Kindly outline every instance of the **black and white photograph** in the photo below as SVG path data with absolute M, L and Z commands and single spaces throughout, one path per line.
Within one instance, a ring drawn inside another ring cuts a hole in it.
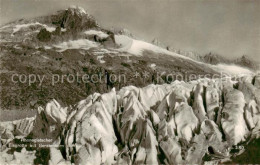
M 260 0 L 0 0 L 0 165 L 183 165 L 252 164 L 260 164 Z

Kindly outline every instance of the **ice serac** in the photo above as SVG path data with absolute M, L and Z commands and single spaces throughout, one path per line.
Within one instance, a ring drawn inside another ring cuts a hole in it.
M 172 138 L 167 138 L 169 139 L 160 142 L 160 148 L 161 148 L 164 155 L 165 155 L 166 159 L 163 160 L 163 163 L 174 164 L 180 164 L 184 163 L 184 162 L 181 155 L 181 147 L 177 140 L 178 139 Z
M 223 136 L 218 125 L 213 121 L 211 120 L 205 120 L 201 125 L 200 130 L 200 134 L 203 134 L 206 139 L 207 145 L 208 146 L 212 148 L 214 153 L 212 154 L 216 154 L 218 156 L 222 156 L 227 157 L 229 154 L 229 147 L 227 142 L 225 141 L 223 141 Z
M 15 135 L 19 135 L 26 136 L 32 131 L 35 118 L 36 117 L 30 117 L 32 118 L 27 118 L 19 120 L 15 122 L 13 122 L 16 127 L 15 131 Z
M 256 87 L 257 75 L 254 79 L 254 80 L 253 84 L 249 82 L 239 82 L 238 87 L 238 88 L 244 95 L 246 103 L 247 103 L 245 109 L 245 118 L 249 128 L 253 130 L 252 133 L 254 135 L 259 136 L 260 128 L 260 121 L 259 123 L 260 117 L 260 89 Z
M 10 134 L 11 133 L 15 136 L 26 136 L 32 131 L 34 123 L 35 117 L 29 117 L 31 118 L 26 118 L 18 120 L 13 121 L 9 121 L 0 123 L 0 126 L 1 130 L 5 131 L 7 134 L 10 130 Z
M 7 153 L 6 151 L 2 153 L 0 151 L 1 156 L 0 157 L 0 164 L 33 164 L 34 162 L 35 157 L 36 159 L 35 152 L 36 151 L 28 151 L 24 148 L 22 148 L 21 152 L 18 152 L 14 151 L 14 153 L 12 155 Z
M 158 131 L 160 132 L 159 136 L 159 140 L 167 136 L 174 137 L 175 137 L 175 131 L 179 138 L 180 137 L 188 141 L 190 141 L 193 135 L 194 130 L 197 128 L 198 124 L 198 120 L 196 116 L 194 114 L 192 109 L 188 104 L 189 93 L 187 88 L 181 87 L 175 89 L 164 98 L 161 102 L 157 109 L 157 113 L 161 121 L 159 125 Z
M 168 115 L 170 107 L 169 103 L 169 99 L 170 95 L 169 93 L 160 103 L 156 110 L 156 112 L 160 120 L 166 119 L 167 117 L 167 113 Z
M 171 116 L 174 112 L 178 105 L 183 102 L 188 103 L 190 100 L 189 101 L 191 89 L 188 88 L 179 84 L 177 85 L 170 88 L 172 89 L 169 89 L 169 93 L 164 97 L 158 106 L 156 110 L 156 112 L 160 119 L 162 120 L 168 116 Z
M 69 165 L 70 163 L 70 162 L 65 160 L 61 153 L 59 149 L 58 148 L 60 147 L 50 147 L 50 156 L 49 165 Z M 60 139 L 58 139 L 54 141 L 53 144 L 54 145 L 60 146 L 59 145 L 60 143 Z
M 150 119 L 152 122 L 154 126 L 158 125 L 160 121 L 159 117 L 152 109 L 150 113 L 152 114 L 150 114 L 151 118 L 150 116 L 151 119 Z
M 112 115 L 114 114 L 117 106 L 117 102 L 115 90 L 114 89 L 109 93 L 101 95 L 99 94 L 94 94 L 78 104 L 77 107 L 77 111 L 70 119 L 67 132 L 65 144 L 66 148 L 67 159 L 78 164 L 100 164 L 104 163 L 106 164 L 110 164 L 114 162 L 114 157 L 118 150 L 117 146 L 115 145 L 116 137 L 114 132 Z
M 254 86 L 259 89 L 260 89 L 260 75 L 258 75 L 254 77 Z
M 0 125 L 0 130 L 1 142 L 0 140 L 1 145 L 0 147 L 1 149 L 5 148 L 7 144 L 17 137 L 20 138 L 25 137 L 32 131 L 34 124 L 35 117 L 30 117 L 32 118 L 26 118 L 18 120 L 12 121 L 1 122 Z
M 179 105 L 175 112 L 175 122 L 177 126 L 177 130 L 178 136 L 188 141 L 190 141 L 195 131 L 195 130 L 198 126 L 199 121 L 198 120 L 196 116 L 195 116 L 191 107 L 186 103 L 181 103 L 180 107 Z
M 206 119 L 201 123 L 200 130 L 199 134 L 196 134 L 192 139 L 190 144 L 191 144 L 187 151 L 185 159 L 186 163 L 193 164 L 199 164 L 206 163 L 203 160 L 205 155 L 209 155 L 210 157 L 227 158 L 229 157 L 229 152 L 230 152 L 228 144 L 222 140 L 222 135 L 218 127 L 214 122 L 214 121 Z
M 15 138 L 14 133 L 15 129 L 15 125 L 11 122 L 1 122 L 0 125 L 1 141 L 0 145 L 1 143 L 1 147 L 3 147 L 13 140 Z
M 46 109 L 45 110 L 47 117 L 51 118 L 54 121 L 58 123 L 62 124 L 66 121 L 67 113 L 66 114 L 67 109 L 66 108 L 62 108 L 58 102 L 54 99 L 46 105 Z
M 236 150 L 242 145 L 246 145 L 248 138 L 254 139 L 260 136 L 259 88 L 256 87 L 256 78 L 250 77 L 245 77 L 239 82 L 230 80 L 230 81 L 203 79 L 187 82 L 176 81 L 170 84 L 156 85 L 150 85 L 146 87 L 140 88 L 133 86 L 124 87 L 118 91 L 114 89 L 107 93 L 101 94 L 96 92 L 74 105 L 64 108 L 55 100 L 50 101 L 44 109 L 39 106 L 39 112 L 35 118 L 3 123 L 0 124 L 1 138 L 1 145 L 6 145 L 18 136 L 32 135 L 33 138 L 52 138 L 51 144 L 64 145 L 64 148 L 52 147 L 49 149 L 50 153 L 49 164 L 126 164 L 203 164 L 211 162 L 217 163 L 235 156 L 232 149 Z M 3 162 L 11 162 L 20 159 L 23 153 L 15 152 L 16 158 L 5 152 L 0 152 L 4 154 Z M 34 153 L 28 154 L 33 157 Z
M 159 142 L 166 138 L 170 137 L 172 138 L 176 137 L 176 125 L 174 120 L 174 116 L 173 115 L 169 121 L 167 121 L 164 119 L 158 124 L 157 135 L 158 137 L 157 138 Z
M 221 124 L 227 140 L 229 144 L 233 145 L 237 145 L 240 142 L 244 141 L 248 132 L 247 126 L 244 119 L 244 113 L 245 101 L 243 93 L 241 91 L 231 88 L 233 89 L 226 89 L 224 96 L 224 99 L 225 103 L 222 112 Z
M 120 123 L 116 124 L 120 126 L 120 133 L 123 143 L 126 144 L 130 139 L 132 132 L 133 134 L 134 129 L 137 129 L 142 126 L 138 124 L 137 124 L 139 120 L 144 120 L 147 115 L 146 111 L 144 107 L 138 100 L 136 96 L 132 93 L 131 93 L 128 98 L 128 100 L 124 106 L 122 110 L 124 111 L 120 114 L 118 114 L 117 119 L 120 119 L 119 117 L 121 116 L 121 121 L 117 121 Z
M 155 135 L 155 131 L 152 126 L 151 122 L 148 120 L 142 122 L 143 127 L 142 128 L 141 133 L 141 137 L 133 135 L 137 138 L 133 140 L 140 140 L 139 144 L 135 144 L 133 146 L 137 145 L 139 146 L 133 149 L 135 150 L 136 148 L 136 158 L 134 159 L 134 163 L 137 164 L 158 164 L 157 155 L 157 151 L 158 143 Z
M 187 146 L 188 145 L 184 145 L 186 149 L 186 146 L 187 150 L 185 154 L 184 153 L 185 163 L 192 164 L 202 164 L 203 160 L 203 156 L 207 153 L 207 141 L 204 135 L 202 134 L 196 134 L 191 141 L 191 143 L 190 147 L 188 147 Z
M 219 102 L 219 93 L 217 89 L 209 86 L 209 87 L 206 88 L 205 100 L 206 104 L 207 114 L 208 119 L 215 121 L 216 121 L 217 114 L 219 110 L 220 103 Z
M 125 97 L 121 97 L 119 98 L 126 101 L 122 101 L 122 106 L 118 115 L 116 116 L 117 120 L 118 131 L 120 132 L 120 139 L 122 139 L 122 144 L 125 148 L 118 156 L 119 162 L 127 162 L 127 160 L 131 159 L 131 162 L 135 164 L 158 164 L 157 155 L 157 148 L 158 144 L 155 131 L 153 127 L 153 124 L 157 125 L 160 120 L 156 113 L 150 111 L 149 114 L 147 112 L 149 111 L 150 107 L 155 105 L 163 96 L 157 96 L 160 95 L 160 91 L 157 93 L 155 86 L 149 86 L 144 89 L 140 89 L 138 95 L 133 91 L 125 92 L 128 93 Z M 150 102 L 144 102 L 147 101 L 145 97 L 152 97 L 153 95 L 154 99 Z M 151 122 L 150 117 L 152 118 L 153 123 Z M 150 105 L 145 103 L 151 103 Z M 131 154 L 126 154 L 130 152 Z M 136 97 L 139 96 L 139 99 Z M 124 156 L 128 155 L 128 157 Z M 121 93 L 122 91 L 118 92 Z
M 36 116 L 36 117 L 33 129 L 31 133 L 32 137 L 35 138 L 45 138 L 52 139 L 53 141 L 57 139 L 60 135 L 62 131 L 64 123 L 65 123 L 67 116 L 67 108 L 63 108 L 54 98 L 52 101 L 48 102 L 44 110 L 42 107 L 39 107 L 38 109 L 38 113 Z
M 159 103 L 163 99 L 166 94 L 166 93 L 162 88 L 164 87 L 160 86 L 150 85 L 146 87 L 140 89 L 139 98 L 140 102 L 146 107 L 149 109 Z
M 193 92 L 194 93 L 194 97 L 193 108 L 195 114 L 201 123 L 202 122 L 207 118 L 206 116 L 206 112 L 204 104 L 204 100 L 203 98 L 205 94 L 205 90 L 204 90 L 205 88 L 203 84 L 201 83 L 200 83 L 196 85 Z

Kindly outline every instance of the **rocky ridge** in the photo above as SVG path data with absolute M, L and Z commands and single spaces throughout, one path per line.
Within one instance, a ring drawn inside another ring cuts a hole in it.
M 260 66 L 259 63 L 254 61 L 246 55 L 244 55 L 238 58 L 234 59 L 228 59 L 221 55 L 215 53 L 211 53 L 211 52 L 204 55 L 198 53 L 193 51 L 188 51 L 172 48 L 174 47 L 168 46 L 167 46 L 162 43 L 157 39 L 153 39 L 151 43 L 160 47 L 165 48 L 170 51 L 173 52 L 177 53 L 190 58 L 197 61 L 206 63 L 214 65 L 221 64 L 231 64 L 240 66 L 248 68 L 254 70 L 259 70 Z

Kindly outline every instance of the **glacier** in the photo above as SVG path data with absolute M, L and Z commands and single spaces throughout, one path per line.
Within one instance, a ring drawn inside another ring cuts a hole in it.
M 31 157 L 27 160 L 32 160 L 36 157 L 35 152 L 27 151 L 25 146 L 21 152 L 16 152 L 14 156 L 8 155 L 8 149 L 7 145 L 15 139 L 28 138 L 47 138 L 52 140 L 48 144 L 64 146 L 60 147 L 53 146 L 49 148 L 49 164 L 173 164 L 195 164 L 222 163 L 229 160 L 233 156 L 232 149 L 243 146 L 250 139 L 260 138 L 260 126 L 259 97 L 260 92 L 259 83 L 259 76 L 243 78 L 240 82 L 217 79 L 207 79 L 188 82 L 178 81 L 168 84 L 156 85 L 152 84 L 142 88 L 131 86 L 124 87 L 117 92 L 114 88 L 108 93 L 95 93 L 74 105 L 67 107 L 63 107 L 55 100 L 50 101 L 45 108 L 39 107 L 36 117 L 9 122 L 1 122 L 0 126 L 2 135 L 1 140 L 2 147 L 6 149 L 1 151 L 4 156 L 0 161 L 4 163 L 15 162 L 24 162 L 22 154 Z M 203 159 L 207 154 L 211 160 Z M 26 161 L 29 165 L 33 161 Z

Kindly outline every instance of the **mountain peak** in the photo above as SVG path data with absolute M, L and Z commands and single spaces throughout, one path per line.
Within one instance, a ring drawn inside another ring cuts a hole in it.
M 73 13 L 80 14 L 84 15 L 87 14 L 87 13 L 84 8 L 77 6 L 71 5 L 73 6 L 71 6 L 66 10 L 69 10 L 73 12 Z
M 69 8 L 60 12 L 52 17 L 52 23 L 55 24 L 59 24 L 61 28 L 72 29 L 86 29 L 98 27 L 98 25 L 94 17 L 87 13 L 82 7 L 76 6 L 70 6 Z
M 164 48 L 166 47 L 164 44 L 159 41 L 159 40 L 160 39 L 154 38 L 151 43 L 157 46 Z
M 239 59 L 242 60 L 251 60 L 249 56 L 248 55 L 244 55 Z

